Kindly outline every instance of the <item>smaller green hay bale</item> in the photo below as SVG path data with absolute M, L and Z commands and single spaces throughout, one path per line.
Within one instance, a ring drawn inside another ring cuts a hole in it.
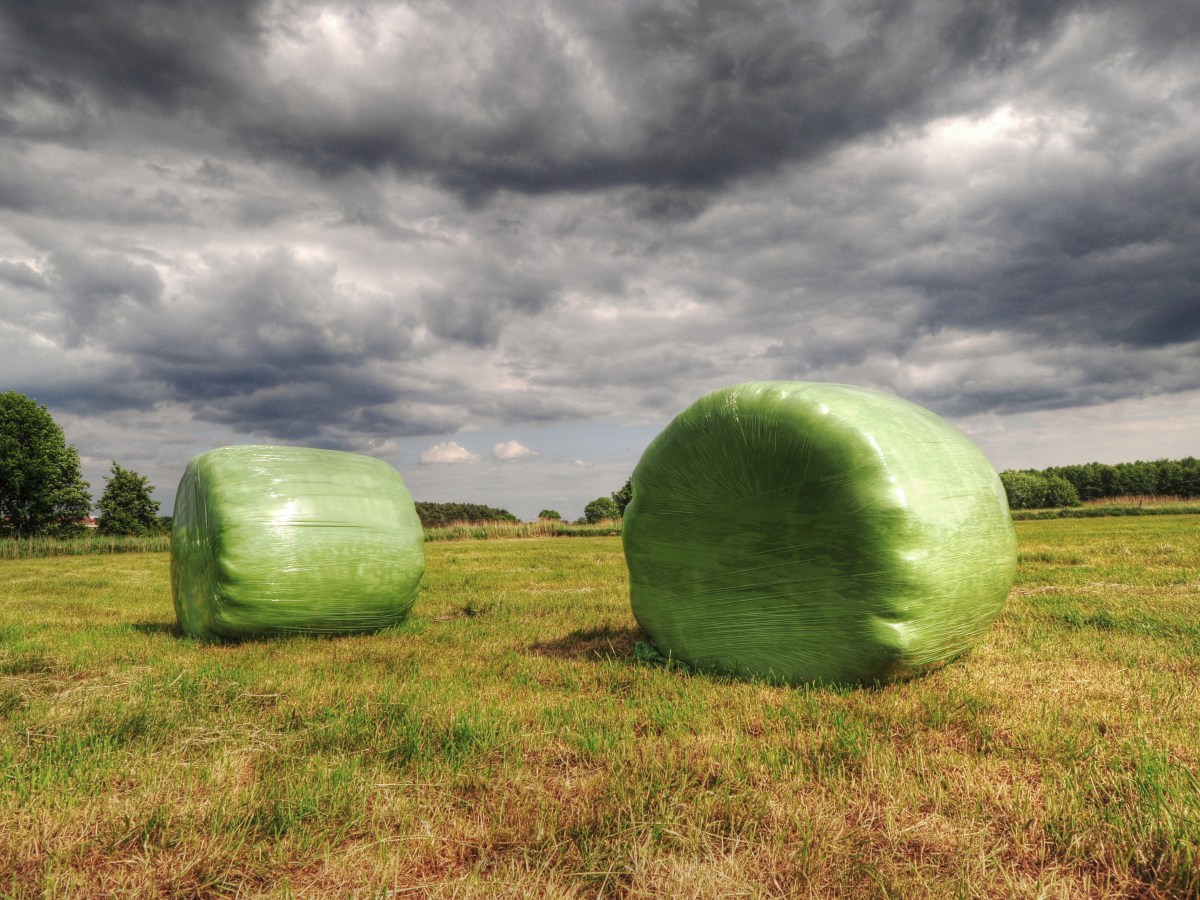
M 992 466 L 972 442 L 937 415 L 897 397 L 861 387 L 797 382 L 751 382 L 712 392 L 681 413 L 647 448 L 632 477 L 633 497 L 624 515 L 623 534 L 634 615 L 662 654 L 705 671 L 786 683 L 870 684 L 900 679 L 940 665 L 972 647 L 1001 610 L 1016 570 L 1016 539 L 1003 487 Z
M 296 447 L 247 445 L 226 447 L 199 454 L 189 462 L 180 483 L 174 509 L 171 548 L 171 576 L 174 605 L 182 632 L 209 640 L 305 633 L 337 634 L 372 631 L 403 622 L 412 606 L 424 571 L 423 531 L 410 494 L 397 470 L 377 459 L 353 453 Z

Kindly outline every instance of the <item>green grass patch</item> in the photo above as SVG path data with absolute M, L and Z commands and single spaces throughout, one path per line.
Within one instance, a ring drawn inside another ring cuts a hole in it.
M 1076 507 L 1028 510 L 1010 510 L 1013 521 L 1043 520 L 1069 518 L 1097 518 L 1121 516 L 1200 515 L 1200 503 L 1181 501 L 1177 502 L 1153 503 L 1142 505 L 1122 503 L 1104 504 L 1092 504 Z
M 177 634 L 170 596 L 168 554 L 148 552 L 0 561 L 0 895 L 576 897 L 746 896 L 750 897 L 1195 896 L 1200 890 L 1200 632 L 1200 516 L 1020 521 L 1021 562 L 1014 591 L 1001 617 L 974 652 L 923 678 L 877 690 L 786 688 L 695 674 L 657 655 L 630 615 L 620 538 L 436 541 L 427 545 L 427 575 L 410 621 L 376 635 L 202 644 Z

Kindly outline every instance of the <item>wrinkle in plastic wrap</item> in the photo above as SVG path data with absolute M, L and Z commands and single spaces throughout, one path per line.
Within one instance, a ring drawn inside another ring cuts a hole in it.
M 1016 570 L 1016 539 L 1003 488 L 991 464 L 971 441 L 933 412 L 894 396 L 861 387 L 797 382 L 748 382 L 708 394 L 678 416 L 647 448 L 632 477 L 633 498 L 624 515 L 623 542 L 630 574 L 632 612 L 661 652 L 706 671 L 792 683 L 876 683 L 907 677 L 957 657 L 975 643 L 1001 610 Z
M 377 630 L 403 621 L 414 602 L 424 570 L 423 531 L 411 497 L 399 473 L 381 460 L 352 453 L 295 447 L 233 446 L 202 453 L 189 461 L 178 490 L 173 519 L 171 568 L 173 599 L 182 631 L 207 639 L 242 638 L 292 633 L 347 633 Z

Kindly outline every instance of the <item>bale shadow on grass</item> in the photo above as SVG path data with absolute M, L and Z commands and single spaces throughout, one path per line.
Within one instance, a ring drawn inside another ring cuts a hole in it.
M 572 659 L 617 659 L 632 660 L 634 644 L 648 639 L 642 630 L 636 627 L 617 627 L 606 625 L 601 627 L 577 629 L 556 640 L 540 642 L 530 645 L 530 650 L 538 655 Z

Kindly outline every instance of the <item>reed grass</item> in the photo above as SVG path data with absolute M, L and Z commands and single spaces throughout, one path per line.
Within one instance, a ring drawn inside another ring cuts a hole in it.
M 1169 506 L 1183 504 L 1195 505 L 1197 501 L 1193 499 L 1174 495 L 1154 494 L 1134 494 L 1102 498 L 1083 501 L 1083 506 Z
M 91 534 L 68 538 L 44 537 L 12 538 L 0 539 L 0 559 L 13 559 L 121 553 L 163 552 L 169 550 L 170 535 L 166 533 L 143 537 Z
M 589 524 L 574 524 L 560 521 L 544 520 L 533 522 L 513 522 L 501 521 L 482 523 L 461 522 L 425 529 L 425 542 L 440 541 L 518 539 L 553 537 L 592 537 L 620 535 L 622 522 L 618 519 Z

